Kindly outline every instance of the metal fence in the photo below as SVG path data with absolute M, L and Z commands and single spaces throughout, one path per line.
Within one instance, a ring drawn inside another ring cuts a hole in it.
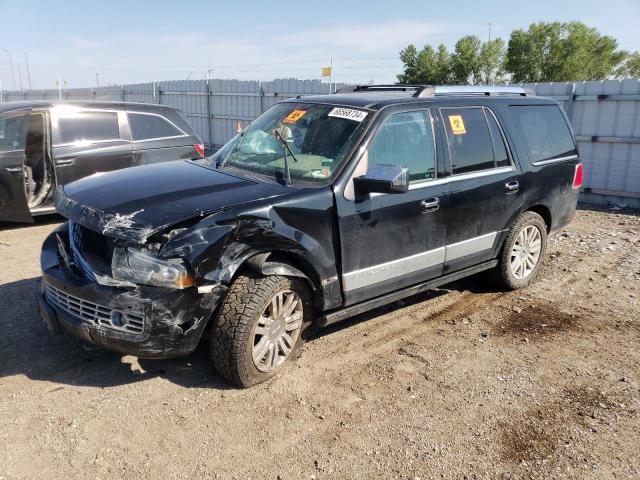
M 555 98 L 562 103 L 572 122 L 585 167 L 583 200 L 596 203 L 611 203 L 640 208 L 640 79 L 583 82 L 524 84 L 539 95 Z M 238 123 L 243 127 L 269 107 L 282 99 L 303 95 L 328 93 L 328 84 L 315 80 L 286 79 L 263 82 L 213 79 L 208 81 L 200 80 L 173 81 L 108 87 L 62 90 L 62 99 L 113 100 L 164 104 L 180 108 L 207 146 L 214 147 L 224 144 L 235 134 Z M 60 92 L 54 89 L 4 93 L 4 101 L 30 99 L 58 99 Z
M 98 88 L 58 89 L 3 92 L 3 101 L 36 100 L 83 100 L 139 102 L 160 104 L 177 107 L 183 111 L 187 119 L 206 145 L 214 148 L 227 142 L 237 131 L 238 122 L 243 127 L 275 103 L 284 99 L 304 95 L 329 93 L 329 85 L 318 80 L 281 79 L 267 82 L 212 79 L 208 81 L 202 80 L 185 80 L 103 87 Z M 343 84 L 333 84 L 333 89 L 340 88 Z

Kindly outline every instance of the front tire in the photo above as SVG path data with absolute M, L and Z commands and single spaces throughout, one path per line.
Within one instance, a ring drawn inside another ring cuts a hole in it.
M 495 271 L 496 280 L 504 289 L 513 290 L 522 288 L 530 284 L 537 276 L 545 253 L 547 241 L 547 227 L 542 217 L 535 212 L 527 211 L 520 215 L 513 224 L 508 233 L 498 259 L 499 263 Z
M 211 354 L 215 370 L 227 381 L 240 387 L 248 387 L 265 381 L 277 374 L 293 356 L 301 343 L 303 326 L 310 320 L 311 310 L 309 289 L 305 281 L 295 277 L 273 276 L 262 276 L 247 274 L 240 276 L 233 282 L 216 318 L 212 329 Z

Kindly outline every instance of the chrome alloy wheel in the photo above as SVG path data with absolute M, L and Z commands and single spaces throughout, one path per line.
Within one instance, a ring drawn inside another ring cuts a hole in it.
M 537 226 L 531 225 L 527 225 L 519 232 L 517 236 L 511 251 L 510 267 L 511 271 L 515 278 L 520 279 L 524 279 L 532 273 L 536 266 L 540 258 L 542 244 L 541 233 Z
M 259 371 L 267 373 L 272 371 L 284 362 L 292 352 L 300 334 L 303 321 L 303 304 L 299 295 L 291 290 L 285 290 L 275 294 L 263 311 L 254 332 L 252 355 L 254 364 Z

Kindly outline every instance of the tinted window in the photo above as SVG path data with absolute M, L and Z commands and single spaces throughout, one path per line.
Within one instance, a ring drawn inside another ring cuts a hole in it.
M 120 138 L 117 112 L 75 112 L 71 115 L 57 117 L 58 132 L 56 144 L 69 144 L 79 142 L 95 141 L 116 140 Z
M 139 114 L 134 113 L 129 113 L 128 116 L 133 141 L 159 138 L 172 137 L 182 135 L 184 133 L 164 118 L 156 115 Z
M 531 162 L 539 161 L 576 154 L 576 148 L 569 128 L 558 106 L 552 105 L 531 105 L 529 106 L 511 106 L 510 109 L 515 121 L 525 140 L 527 153 Z
M 435 156 L 433 135 L 429 113 L 425 111 L 419 112 L 406 112 L 391 115 L 385 120 L 368 147 L 368 156 L 369 166 L 378 164 L 387 165 L 398 165 L 409 169 L 409 177 L 411 181 L 416 181 L 435 178 Z
M 0 151 L 3 152 L 17 150 L 21 150 L 25 148 L 25 140 L 26 136 L 25 125 L 25 121 L 26 117 L 23 115 L 1 118 L 0 119 Z
M 503 138 L 494 116 L 489 111 L 485 110 L 486 117 L 489 127 L 493 145 L 494 157 L 496 163 L 496 167 L 504 167 L 509 166 L 509 160 Z
M 442 110 L 451 160 L 453 174 L 458 174 L 494 168 L 494 156 L 491 138 L 483 110 L 479 108 L 454 108 Z

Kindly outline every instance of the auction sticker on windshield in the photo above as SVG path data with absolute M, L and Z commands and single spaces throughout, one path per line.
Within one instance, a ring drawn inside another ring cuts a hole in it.
M 327 115 L 330 117 L 334 117 L 347 119 L 352 120 L 357 122 L 361 122 L 367 117 L 367 112 L 365 112 L 358 110 L 346 108 L 335 108 Z
M 282 121 L 285 123 L 295 123 L 306 114 L 306 110 L 294 110 Z

